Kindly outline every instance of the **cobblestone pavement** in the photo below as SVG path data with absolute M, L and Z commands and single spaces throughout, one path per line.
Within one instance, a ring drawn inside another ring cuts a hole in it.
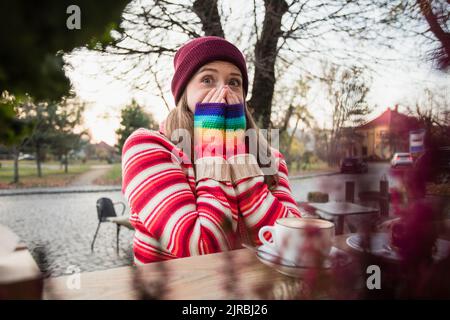
M 9 227 L 17 234 L 28 247 L 34 258 L 38 260 L 39 252 L 45 252 L 47 258 L 38 266 L 49 276 L 57 276 L 72 273 L 75 267 L 83 272 L 108 269 L 132 264 L 132 243 L 133 231 L 121 227 L 120 236 L 120 247 L 119 254 L 116 253 L 116 226 L 110 223 L 102 223 L 95 245 L 95 251 L 91 253 L 90 245 L 98 223 L 96 209 L 96 200 L 101 197 L 108 197 L 114 201 L 121 201 L 126 202 L 120 192 L 95 192 L 93 193 L 81 193 L 34 195 L 6 196 L 0 197 L 0 223 Z

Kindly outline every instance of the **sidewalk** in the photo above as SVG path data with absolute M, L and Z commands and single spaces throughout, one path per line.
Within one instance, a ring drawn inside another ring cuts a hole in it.
M 309 173 L 290 175 L 288 176 L 289 180 L 293 180 L 304 179 L 314 178 L 324 176 L 330 176 L 335 175 L 340 173 L 340 172 L 336 170 L 337 171 L 326 171 Z
M 50 194 L 73 193 L 81 193 L 98 192 L 121 191 L 121 185 L 112 185 L 108 186 L 100 185 L 101 186 L 93 185 L 73 185 L 66 187 L 55 187 L 35 188 L 13 189 L 6 189 L 0 190 L 0 196 L 30 195 L 43 194 Z M 337 171 L 330 171 L 328 172 L 321 172 L 300 174 L 292 175 L 294 176 L 289 175 L 289 180 L 307 179 L 324 176 L 330 176 L 335 175 L 340 173 Z
M 121 191 L 121 185 L 94 185 L 94 180 L 103 175 L 113 166 L 109 165 L 93 165 L 91 169 L 77 176 L 69 185 L 62 187 L 32 187 L 28 188 L 6 189 L 0 189 L 0 196 L 26 195 L 45 194 L 77 193 L 96 192 Z
M 112 165 L 93 165 L 95 166 L 91 166 L 91 169 L 84 173 L 83 173 L 75 178 L 75 180 L 70 183 L 69 186 L 76 187 L 80 187 L 94 185 L 94 181 L 108 172 L 112 167 Z
M 8 189 L 0 190 L 0 196 L 30 195 L 43 194 L 50 194 L 73 193 L 77 193 L 100 192 L 121 191 L 121 186 L 98 186 L 89 185 L 85 186 L 58 187 L 38 188 L 14 189 Z

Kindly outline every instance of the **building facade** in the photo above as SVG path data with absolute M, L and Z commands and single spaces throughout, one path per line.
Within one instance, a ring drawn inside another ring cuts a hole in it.
M 393 108 L 389 108 L 376 118 L 358 127 L 354 128 L 355 133 L 360 137 L 359 142 L 353 148 L 356 152 L 355 156 L 358 156 L 373 160 L 390 160 L 395 152 L 409 152 L 409 131 L 419 129 L 419 121 L 415 118 L 398 112 L 398 105 Z

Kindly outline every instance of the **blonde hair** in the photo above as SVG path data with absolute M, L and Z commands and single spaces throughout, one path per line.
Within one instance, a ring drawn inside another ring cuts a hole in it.
M 172 138 L 172 133 L 179 129 L 183 129 L 190 133 L 190 137 L 194 137 L 194 115 L 189 108 L 187 100 L 187 94 L 185 89 L 176 107 L 169 114 L 166 119 L 165 124 L 164 134 L 170 141 Z M 257 146 L 266 152 L 266 155 L 270 157 L 270 163 L 275 163 L 275 158 L 266 139 L 260 134 L 259 129 L 249 110 L 246 101 L 244 104 L 245 110 L 247 129 L 255 129 L 257 133 Z M 264 175 L 264 181 L 270 190 L 271 190 L 277 187 L 279 180 L 278 172 L 272 175 Z M 189 151 L 193 150 L 193 142 L 191 138 L 191 148 L 188 148 L 188 155 L 191 160 L 191 163 L 194 163 L 193 154 Z M 261 167 L 260 159 L 257 150 L 254 155 L 257 160 L 258 165 Z M 245 143 L 248 147 L 248 142 L 246 139 Z M 179 141 L 171 141 L 175 143 L 179 143 Z M 252 153 L 252 149 L 248 149 Z

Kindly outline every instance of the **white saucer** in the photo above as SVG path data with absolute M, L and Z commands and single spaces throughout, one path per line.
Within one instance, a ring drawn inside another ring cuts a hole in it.
M 317 269 L 317 267 L 314 267 L 302 265 L 297 265 L 278 256 L 268 247 L 265 245 L 261 245 L 263 246 L 258 247 L 258 251 L 256 255 L 259 260 L 266 265 L 273 268 L 279 272 L 286 275 L 293 277 L 303 277 L 305 274 L 313 269 Z M 331 271 L 333 267 L 345 267 L 352 261 L 351 256 L 344 251 L 339 249 L 333 246 L 329 258 L 325 259 L 322 266 L 318 267 L 321 271 L 327 272 Z
M 390 237 L 388 233 L 375 233 L 371 235 L 371 241 L 369 251 L 372 254 L 386 258 L 399 261 L 401 258 L 397 251 L 393 250 L 389 245 L 390 241 Z M 436 239 L 436 245 L 437 249 L 433 256 L 433 260 L 437 261 L 441 260 L 448 256 L 450 249 L 450 241 L 442 239 Z M 362 236 L 357 234 L 351 236 L 347 238 L 346 243 L 352 248 L 361 252 L 364 251 L 362 244 Z

